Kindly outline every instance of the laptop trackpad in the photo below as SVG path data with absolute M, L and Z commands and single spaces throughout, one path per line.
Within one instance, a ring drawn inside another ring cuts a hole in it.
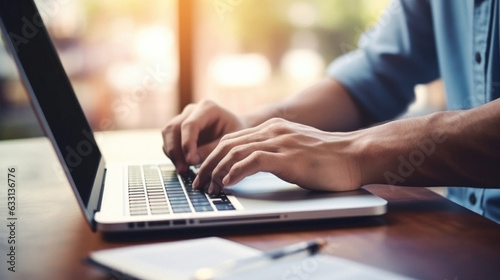
M 301 201 L 305 199 L 323 199 L 333 197 L 351 196 L 355 193 L 367 193 L 362 191 L 336 192 L 330 192 L 314 191 L 308 190 L 282 180 L 270 173 L 264 172 L 259 172 L 259 173 L 249 176 L 234 186 L 225 188 L 224 191 L 227 194 L 232 194 L 239 198 L 256 199 L 260 200 L 281 201 Z

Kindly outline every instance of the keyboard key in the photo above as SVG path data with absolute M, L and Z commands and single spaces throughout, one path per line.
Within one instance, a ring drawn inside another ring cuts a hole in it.
M 155 215 L 160 214 L 169 214 L 171 213 L 169 209 L 152 209 L 151 212 L 151 214 Z
M 203 212 L 214 211 L 210 205 L 206 206 L 194 206 L 195 211 L 198 212 Z
M 183 189 L 177 188 L 165 188 L 167 195 L 170 194 L 179 194 L 179 193 L 183 194 L 185 193 L 181 190 Z
M 169 201 L 173 202 L 178 201 L 186 201 L 187 203 L 187 200 L 185 196 L 181 196 L 178 195 L 174 196 L 168 196 Z
M 181 208 L 189 208 L 189 204 L 186 202 L 173 202 L 175 203 L 171 203 L 171 205 L 172 209 Z
M 171 206 L 174 207 L 189 207 L 189 204 L 187 200 L 185 199 L 183 200 L 174 200 L 170 201 Z
M 183 207 L 179 208 L 173 208 L 173 212 L 176 213 L 188 213 L 192 212 L 190 208 L 188 207 Z
M 161 202 L 163 203 L 158 203 L 150 204 L 150 206 L 149 206 L 151 210 L 158 209 L 171 209 L 168 206 L 167 202 L 165 201 Z
M 142 205 L 146 206 L 146 200 L 141 200 L 143 201 L 129 201 L 129 205 L 132 207 L 133 206 L 137 206 Z
M 191 198 L 190 200 L 193 204 L 200 203 L 206 203 L 210 204 L 209 203 L 208 199 L 204 198 Z
M 213 201 L 213 202 L 217 209 L 221 211 L 226 210 L 235 210 L 234 206 L 229 202 L 223 201 Z
M 232 204 L 228 203 L 229 204 L 217 204 L 215 205 L 218 210 L 220 211 L 231 210 L 235 210 L 234 206 Z
M 160 208 L 160 207 L 164 208 L 168 208 L 168 204 L 167 204 L 166 200 L 162 200 L 164 201 L 155 201 L 151 202 L 150 200 L 150 207 L 153 208 Z
M 225 194 L 221 192 L 222 193 L 214 194 L 209 195 L 209 196 L 211 199 L 215 199 L 225 197 Z
M 162 192 L 148 192 L 148 196 L 164 197 L 165 197 L 164 193 Z

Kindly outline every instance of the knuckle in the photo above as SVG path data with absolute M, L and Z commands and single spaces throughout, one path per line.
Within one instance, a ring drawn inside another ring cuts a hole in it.
M 236 162 L 231 168 L 228 173 L 229 174 L 232 176 L 237 176 L 243 173 L 244 173 L 245 167 L 245 165 L 240 161 L 241 162 Z
M 230 138 L 229 134 L 226 134 L 222 136 L 220 140 L 221 143 L 229 140 Z
M 231 158 L 240 158 L 244 155 L 245 151 L 245 147 L 243 146 L 235 146 L 237 147 L 233 147 L 228 154 Z
M 197 105 L 193 103 L 189 103 L 191 104 L 186 105 L 183 110 L 183 112 L 189 112 L 193 110 L 196 106 Z
M 284 119 L 277 117 L 273 117 L 275 118 L 271 118 L 267 121 L 265 122 L 270 124 L 277 123 L 278 123 L 282 121 Z
M 235 140 L 228 139 L 227 140 L 221 141 L 219 143 L 217 147 L 221 152 L 225 154 L 229 154 L 231 151 L 236 145 L 234 141 Z
M 169 122 L 167 124 L 164 128 L 162 132 L 163 134 L 164 135 L 175 132 L 176 131 L 179 129 L 183 119 L 182 116 L 178 115 L 177 115 Z
M 278 122 L 271 124 L 270 129 L 273 133 L 279 135 L 286 134 L 290 132 L 290 130 L 287 124 L 283 122 Z
M 297 142 L 295 137 L 288 135 L 282 135 L 279 137 L 277 137 L 276 142 L 277 140 L 277 145 L 283 147 L 287 147 L 294 146 Z
M 206 108 L 210 108 L 217 107 L 217 105 L 214 101 L 207 99 L 205 99 L 201 101 L 200 100 L 199 104 L 201 107 Z
M 283 122 L 283 119 L 279 117 L 274 117 L 270 119 L 267 122 L 271 124 L 279 123 Z
M 197 124 L 195 121 L 191 120 L 188 120 L 184 121 L 180 126 L 182 131 L 183 130 L 187 130 L 189 131 L 196 128 Z
M 222 141 L 219 143 L 219 147 L 224 151 L 225 151 L 231 148 L 232 146 L 232 141 L 230 140 L 224 140 L 226 141 Z
M 260 164 L 262 162 L 265 155 L 265 153 L 261 151 L 255 151 L 249 156 L 249 160 L 255 164 Z
M 223 144 L 226 144 L 232 139 L 234 138 L 232 137 L 231 133 L 227 133 L 229 134 L 226 134 L 222 137 L 220 141 L 222 145 Z

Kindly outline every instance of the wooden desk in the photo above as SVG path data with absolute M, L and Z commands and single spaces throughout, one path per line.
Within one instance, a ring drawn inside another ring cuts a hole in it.
M 326 253 L 354 260 L 386 270 L 421 279 L 459 280 L 464 279 L 492 279 L 500 277 L 500 226 L 457 205 L 424 188 L 409 188 L 374 185 L 365 188 L 389 201 L 389 209 L 386 215 L 376 218 L 363 218 L 287 224 L 239 227 L 226 230 L 204 230 L 147 236 L 153 240 L 117 241 L 108 241 L 100 234 L 91 232 L 82 216 L 49 142 L 43 138 L 0 142 L 0 279 L 112 279 L 95 269 L 82 264 L 81 260 L 94 250 L 142 243 L 168 241 L 205 236 L 213 234 L 265 250 L 269 250 L 299 241 L 322 237 L 329 241 Z M 162 159 L 160 132 L 140 131 L 136 132 L 108 132 L 99 135 L 98 139 L 106 159 Z M 16 231 L 17 260 L 15 273 L 7 271 L 7 216 L 6 187 L 7 166 L 15 166 L 18 172 L 17 191 L 18 206 L 16 214 L 18 218 Z

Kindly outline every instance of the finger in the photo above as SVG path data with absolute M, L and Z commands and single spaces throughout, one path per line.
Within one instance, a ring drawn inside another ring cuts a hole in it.
M 271 143 L 259 142 L 255 143 L 250 143 L 237 146 L 233 147 L 228 153 L 218 164 L 214 169 L 211 175 L 211 184 L 214 184 L 218 186 L 218 189 L 220 189 L 226 184 L 223 184 L 223 178 L 227 175 L 234 164 L 246 158 L 253 153 L 257 151 L 275 152 L 276 150 Z M 209 188 L 209 192 L 213 191 L 213 188 Z
M 257 143 L 259 139 L 264 139 L 254 133 L 253 134 L 243 135 L 237 138 L 232 138 L 224 136 L 212 153 L 210 153 L 201 166 L 198 175 L 193 183 L 193 188 L 198 189 L 203 189 L 209 183 L 210 183 L 213 171 L 219 163 L 234 147 L 251 143 Z
M 183 173 L 187 170 L 188 166 L 181 145 L 181 140 L 180 127 L 182 123 L 190 113 L 193 109 L 193 105 L 189 104 L 191 105 L 186 106 L 181 114 L 173 118 L 170 122 L 165 128 L 162 132 L 164 143 L 163 149 L 165 154 L 170 158 L 176 167 L 177 172 Z
M 233 165 L 225 177 L 221 180 L 221 185 L 228 186 L 233 186 L 248 176 L 261 172 L 270 172 L 281 178 L 283 172 L 285 172 L 288 167 L 287 163 L 283 159 L 281 154 L 264 151 L 254 151 L 252 154 Z M 214 185 L 214 193 L 219 192 L 223 189 L 217 189 L 218 185 Z
M 199 124 L 194 120 L 188 120 L 182 124 L 181 129 L 181 144 L 182 150 L 188 163 L 193 165 L 200 164 L 201 160 L 197 150 L 198 149 L 197 145 L 200 129 Z
M 179 125 L 174 122 L 166 127 L 163 132 L 163 136 L 164 144 L 163 149 L 165 153 L 172 161 L 176 168 L 177 172 L 184 173 L 187 169 L 187 164 L 182 150 L 180 144 L 181 140 L 179 128 L 178 129 Z
M 221 141 L 213 151 L 208 156 L 202 164 L 196 177 L 192 185 L 194 189 L 204 189 L 205 185 L 206 185 L 211 181 L 212 172 L 215 168 L 219 162 L 227 153 L 231 149 L 233 145 L 231 141 Z
M 188 163 L 193 165 L 200 164 L 203 159 L 198 150 L 199 139 L 201 131 L 208 129 L 212 129 L 211 126 L 219 120 L 220 115 L 215 113 L 214 108 L 214 104 L 211 102 L 203 102 L 192 111 L 182 124 L 181 131 L 181 142 L 182 148 Z M 210 142 L 216 139 L 204 139 L 202 140 Z
M 203 163 L 200 169 L 197 177 L 193 183 L 193 188 L 198 189 L 203 189 L 210 183 L 213 171 L 222 159 L 225 158 L 228 153 L 233 147 L 250 143 L 262 142 L 274 137 L 275 133 L 273 131 L 273 125 L 282 123 L 282 121 L 278 119 L 274 119 L 256 127 L 246 129 L 228 134 L 223 137 L 215 149 L 208 156 Z

